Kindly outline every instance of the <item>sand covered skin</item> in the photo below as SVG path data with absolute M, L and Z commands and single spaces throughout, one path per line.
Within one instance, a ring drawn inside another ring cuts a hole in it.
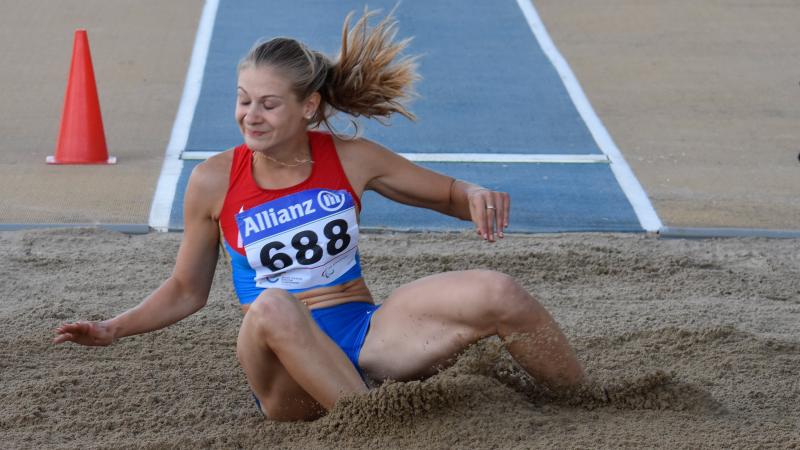
M 311 423 L 265 423 L 255 408 L 234 351 L 241 314 L 232 294 L 229 269 L 221 261 L 208 305 L 197 314 L 165 330 L 122 340 L 108 348 L 85 348 L 74 345 L 52 346 L 53 329 L 64 321 L 107 318 L 136 304 L 170 274 L 181 234 L 124 235 L 101 230 L 77 229 L 0 233 L 0 318 L 5 327 L 0 339 L 0 436 L 3 448 L 321 448 L 344 447 L 400 448 L 707 447 L 800 447 L 800 240 L 659 240 L 639 235 L 510 236 L 495 246 L 485 244 L 467 234 L 368 234 L 363 236 L 362 257 L 366 277 L 377 300 L 402 283 L 445 270 L 488 268 L 509 273 L 537 295 L 563 326 L 592 380 L 577 392 L 555 397 L 522 374 L 495 337 L 468 349 L 452 367 L 423 382 L 388 382 L 363 396 L 342 399 L 326 417 Z

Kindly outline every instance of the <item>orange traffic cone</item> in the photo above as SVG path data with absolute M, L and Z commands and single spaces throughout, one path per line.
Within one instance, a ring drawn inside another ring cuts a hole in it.
M 79 29 L 75 32 L 72 58 L 55 156 L 48 156 L 46 160 L 48 164 L 116 164 L 116 158 L 108 156 L 104 131 L 87 35 L 86 30 Z

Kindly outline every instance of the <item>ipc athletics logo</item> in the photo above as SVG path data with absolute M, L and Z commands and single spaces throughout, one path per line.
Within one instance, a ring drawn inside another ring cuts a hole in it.
M 330 192 L 332 191 L 323 190 L 318 193 L 317 198 L 317 204 L 323 209 L 329 212 L 337 211 L 343 207 L 345 203 L 345 197 L 344 193 Z

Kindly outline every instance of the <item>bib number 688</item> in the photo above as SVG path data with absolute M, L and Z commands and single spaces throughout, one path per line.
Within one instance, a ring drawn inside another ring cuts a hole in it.
M 324 249 L 317 244 L 319 239 L 316 232 L 312 230 L 303 230 L 294 235 L 291 240 L 291 246 L 297 251 L 293 258 L 301 265 L 313 265 L 322 259 Z M 335 219 L 324 226 L 323 233 L 328 240 L 326 247 L 328 255 L 334 256 L 344 251 L 350 243 L 352 237 L 347 233 L 348 225 L 347 220 Z M 274 272 L 284 269 L 293 264 L 293 259 L 289 254 L 280 252 L 286 245 L 279 241 L 272 241 L 263 246 L 260 252 L 260 259 L 263 266 Z

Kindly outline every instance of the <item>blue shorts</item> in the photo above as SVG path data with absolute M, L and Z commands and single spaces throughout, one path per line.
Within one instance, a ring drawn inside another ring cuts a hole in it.
M 358 363 L 359 355 L 369 328 L 372 315 L 380 306 L 364 302 L 351 302 L 329 307 L 313 309 L 310 311 L 313 318 L 317 324 L 344 352 L 359 372 L 362 373 Z

